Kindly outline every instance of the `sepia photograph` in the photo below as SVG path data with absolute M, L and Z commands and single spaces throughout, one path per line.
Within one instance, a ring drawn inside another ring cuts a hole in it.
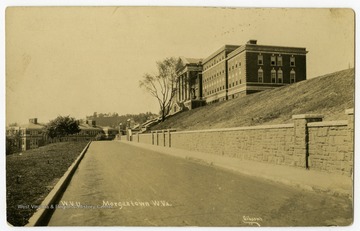
M 350 8 L 320 8 L 201 6 L 9 6 L 4 10 L 5 30 L 5 127 L 4 156 L 6 196 L 6 222 L 9 227 L 32 227 L 37 226 L 60 227 L 242 227 L 352 227 L 354 223 L 354 183 L 355 49 L 355 11 Z

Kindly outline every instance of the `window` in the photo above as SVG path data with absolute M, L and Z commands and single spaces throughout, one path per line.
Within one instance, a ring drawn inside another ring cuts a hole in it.
M 277 59 L 277 66 L 282 66 L 282 56 L 278 56 Z
M 293 68 L 290 72 L 290 83 L 295 83 L 296 81 L 296 74 Z
M 271 66 L 275 66 L 276 64 L 276 58 L 273 54 L 271 57 Z
M 263 70 L 260 68 L 259 67 L 258 74 L 258 82 L 262 83 L 263 81 Z
M 290 57 L 290 66 L 294 67 L 295 65 L 295 57 L 291 56 L 293 57 Z
M 278 83 L 283 83 L 283 72 L 280 68 L 278 71 Z
M 276 83 L 276 72 L 273 68 L 271 71 L 271 83 Z
M 263 65 L 263 57 L 260 53 L 258 56 L 258 65 Z

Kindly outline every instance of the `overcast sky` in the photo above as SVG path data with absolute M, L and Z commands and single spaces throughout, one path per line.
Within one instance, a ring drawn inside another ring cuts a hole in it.
M 147 112 L 159 112 L 156 100 L 139 87 L 139 81 L 146 72 L 153 73 L 156 69 L 155 62 L 169 56 L 182 56 L 194 58 L 204 58 L 225 44 L 244 44 L 250 39 L 258 39 L 258 44 L 303 47 L 310 51 L 307 55 L 307 77 L 311 78 L 336 71 L 354 67 L 354 12 L 346 9 L 331 10 L 327 9 L 263 9 L 225 8 L 133 7 L 15 7 L 6 9 L 6 123 L 26 123 L 28 118 L 37 117 L 40 122 L 47 122 L 59 115 L 69 115 L 79 119 L 96 112 L 100 113 L 115 112 L 121 114 Z

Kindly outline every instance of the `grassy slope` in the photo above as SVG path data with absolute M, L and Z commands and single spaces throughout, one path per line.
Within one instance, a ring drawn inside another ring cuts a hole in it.
M 170 128 L 174 128 L 180 130 L 193 130 L 215 128 L 222 128 L 244 126 L 250 126 L 262 124 L 268 124 L 291 123 L 291 119 L 292 115 L 297 114 L 319 113 L 325 116 L 324 120 L 346 120 L 345 109 L 354 107 L 354 69 L 348 69 L 315 78 L 279 88 L 258 93 L 220 103 L 218 103 L 193 110 L 180 113 L 153 127 L 152 130 L 157 130 Z
M 6 180 L 7 202 L 7 218 L 8 222 L 15 226 L 24 226 L 35 210 L 30 207 L 26 209 L 24 208 L 18 208 L 18 205 L 40 205 L 43 200 L 52 189 L 73 162 L 79 155 L 88 142 L 65 142 L 51 144 L 35 149 L 25 151 L 24 150 L 20 156 L 19 153 L 6 156 Z M 18 177 L 21 177 L 18 182 L 17 179 Z

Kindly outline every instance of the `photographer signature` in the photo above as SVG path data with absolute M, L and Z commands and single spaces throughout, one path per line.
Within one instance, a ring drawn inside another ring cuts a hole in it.
M 252 225 L 257 225 L 259 227 L 261 226 L 260 223 L 261 222 L 263 221 L 261 217 L 257 217 L 243 216 L 242 219 L 243 217 L 243 222 L 245 223 L 254 226 Z

